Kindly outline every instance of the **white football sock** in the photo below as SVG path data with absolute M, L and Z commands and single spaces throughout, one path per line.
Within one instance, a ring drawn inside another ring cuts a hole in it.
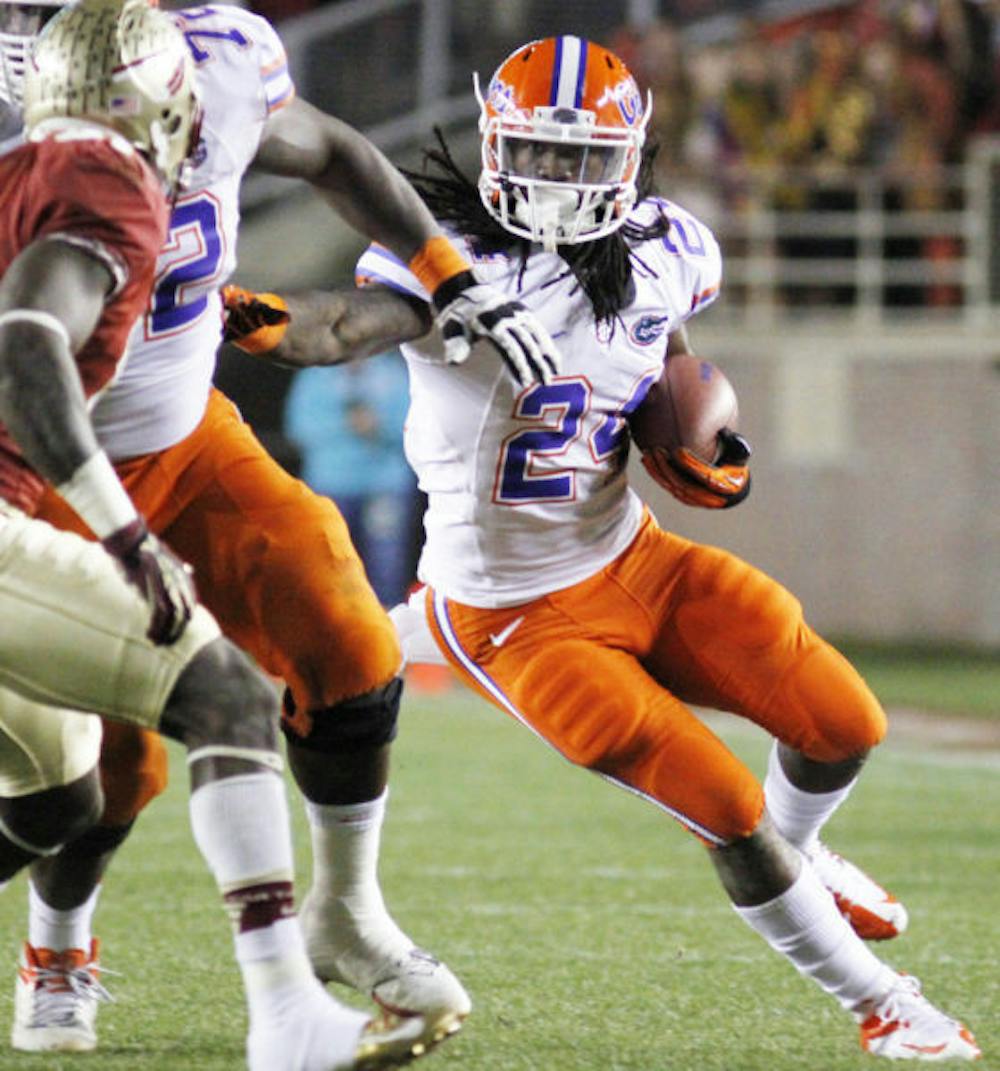
M 251 1020 L 280 1016 L 295 997 L 319 986 L 313 974 L 291 902 L 293 864 L 287 801 L 282 778 L 271 771 L 263 771 L 214 781 L 198 788 L 190 797 L 190 817 L 196 841 L 227 902 L 234 923 L 236 956 L 242 971 Z M 253 916 L 258 904 L 280 913 L 259 923 Z
M 381 958 L 402 955 L 413 943 L 396 923 L 387 909 L 377 877 L 380 843 L 388 793 L 388 789 L 372 801 L 349 805 L 321 805 L 306 801 L 313 851 L 313 883 L 308 895 L 310 908 L 325 920 L 325 932 L 343 958 L 341 968 L 355 972 L 374 967 Z
M 868 1000 L 879 1001 L 897 981 L 897 973 L 877 958 L 854 932 L 835 906 L 833 899 L 819 881 L 808 862 L 803 860 L 801 873 L 791 887 L 778 897 L 761 905 L 734 908 L 738 914 L 777 951 L 787 958 L 799 972 L 811 978 L 849 1010 Z
M 849 795 L 857 779 L 839 789 L 825 793 L 806 792 L 792 784 L 782 768 L 778 754 L 778 746 L 776 742 L 771 749 L 764 786 L 764 791 L 767 810 L 783 837 L 802 851 L 808 853 L 813 847 L 824 824 Z
M 264 1019 L 280 1019 L 294 1013 L 297 1004 L 301 1002 L 304 994 L 320 987 L 308 959 L 298 919 L 293 917 L 278 920 L 266 928 L 235 935 L 237 959 L 242 973 L 251 1023 Z
M 382 829 L 388 794 L 387 789 L 375 800 L 349 805 L 327 805 L 305 800 L 313 851 L 313 889 L 317 894 L 342 900 L 359 913 L 384 912 L 384 903 L 378 883 L 377 872 Z
M 53 908 L 44 901 L 30 878 L 28 884 L 29 913 L 28 940 L 33 947 L 50 949 L 57 952 L 73 949 L 81 949 L 88 953 L 92 935 L 91 926 L 101 887 L 97 885 L 85 902 L 77 907 L 65 910 Z

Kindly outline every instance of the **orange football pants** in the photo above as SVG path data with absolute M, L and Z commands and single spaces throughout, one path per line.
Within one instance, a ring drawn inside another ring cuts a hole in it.
M 294 729 L 307 733 L 312 712 L 384 685 L 398 672 L 401 656 L 394 628 L 370 586 L 343 519 L 334 504 L 288 474 L 268 454 L 228 398 L 213 389 L 204 418 L 192 434 L 168 450 L 120 462 L 116 468 L 130 496 L 155 533 L 193 567 L 200 599 L 215 615 L 223 632 L 274 676 L 286 681 L 295 700 Z M 105 823 L 126 824 L 166 785 L 166 753 L 159 735 L 106 721 L 101 771 L 106 796 Z M 37 515 L 60 528 L 91 533 L 62 499 L 50 491 Z
M 585 581 L 522 605 L 490 610 L 460 604 L 429 591 L 426 605 L 430 626 L 442 650 L 467 684 L 534 730 L 573 763 L 586 767 L 659 804 L 709 845 L 721 845 L 751 833 L 763 813 L 763 790 L 757 778 L 691 710 L 688 704 L 729 711 L 750 719 L 787 745 L 820 762 L 836 762 L 868 750 L 884 737 L 887 722 L 879 703 L 851 664 L 804 623 L 800 603 L 774 580 L 724 550 L 695 543 L 660 529 L 648 514 L 634 542 L 616 560 Z

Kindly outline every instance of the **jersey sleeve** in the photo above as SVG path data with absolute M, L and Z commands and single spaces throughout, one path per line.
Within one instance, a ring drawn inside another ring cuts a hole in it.
M 710 306 L 719 296 L 722 279 L 722 261 L 720 248 L 714 234 L 705 224 L 686 213 L 675 208 L 671 212 L 671 229 L 663 241 L 667 251 L 681 260 L 681 273 L 690 292 L 690 301 L 687 309 L 682 311 L 682 319 L 685 321 Z
M 186 8 L 176 11 L 175 17 L 187 40 L 196 64 L 198 84 L 205 102 L 206 116 L 218 125 L 233 126 L 238 132 L 247 121 L 261 123 L 295 99 L 295 88 L 289 69 L 286 51 L 274 27 L 263 17 L 243 8 L 228 4 L 223 6 Z M 218 114 L 220 100 L 225 102 L 223 115 Z
M 264 17 L 245 10 L 226 8 L 226 16 L 238 21 L 240 28 L 253 42 L 264 99 L 265 117 L 273 114 L 289 104 L 295 97 L 296 90 L 290 72 L 285 48 L 276 30 Z
M 419 299 L 429 304 L 431 300 L 430 294 L 410 270 L 408 265 L 383 245 L 373 242 L 360 257 L 355 268 L 355 281 L 358 286 L 382 285 Z M 471 262 L 475 262 L 475 257 L 467 239 L 447 229 L 446 235 L 454 246 Z
M 86 142 L 52 142 L 46 146 L 44 167 L 35 169 L 29 181 L 33 183 L 29 198 L 32 240 L 57 239 L 79 246 L 104 263 L 113 277 L 112 298 L 133 282 L 150 280 L 154 270 L 157 256 L 165 238 L 167 223 L 167 202 L 156 178 L 136 154 L 127 155 L 104 138 Z
M 375 285 L 382 285 L 429 303 L 431 298 L 427 291 L 412 273 L 407 265 L 388 249 L 376 243 L 372 243 L 359 258 L 355 271 L 355 281 L 358 286 Z
M 650 198 L 637 209 L 635 221 L 648 226 L 660 215 L 669 218 L 670 226 L 667 234 L 642 247 L 642 256 L 651 258 L 656 274 L 669 281 L 669 304 L 673 314 L 681 324 L 711 305 L 719 296 L 722 278 L 722 256 L 717 240 L 709 227 L 674 202 L 661 198 Z
M 263 27 L 259 41 L 261 64 L 260 71 L 264 89 L 267 112 L 268 117 L 287 105 L 295 98 L 295 87 L 289 70 L 287 56 L 283 45 L 274 29 L 265 20 L 259 19 Z

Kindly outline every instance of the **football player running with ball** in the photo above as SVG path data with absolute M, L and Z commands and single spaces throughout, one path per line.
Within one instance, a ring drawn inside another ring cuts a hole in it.
M 200 595 L 226 634 L 286 685 L 282 723 L 292 772 L 305 798 L 313 845 L 313 884 L 301 909 L 312 966 L 323 979 L 348 983 L 395 1011 L 425 1016 L 436 1038 L 456 1030 L 471 1006 L 463 986 L 446 966 L 416 946 L 387 912 L 377 879 L 378 850 L 387 792 L 388 762 L 399 707 L 401 655 L 395 631 L 370 586 L 336 506 L 287 474 L 266 452 L 230 402 L 211 386 L 224 312 L 219 289 L 234 268 L 241 178 L 250 164 L 309 181 L 349 223 L 399 256 L 432 292 L 458 359 L 476 337 L 491 337 L 498 366 L 524 384 L 549 378 L 558 357 L 550 338 L 516 302 L 479 283 L 410 185 L 364 137 L 296 97 L 281 42 L 265 19 L 229 5 L 178 10 L 172 15 L 191 55 L 205 115 L 188 185 L 176 199 L 156 269 L 156 292 L 130 335 L 128 364 L 93 409 L 94 428 L 133 501 L 165 544 L 193 566 Z M 13 1045 L 29 1051 L 94 1049 L 98 946 L 90 931 L 102 873 L 140 811 L 166 785 L 166 755 L 158 736 L 132 726 L 107 725 L 100 768 L 106 798 L 102 821 L 61 852 L 36 861 L 31 871 L 29 932 L 18 976 Z M 0 92 L 17 107 L 29 46 L 41 23 L 62 5 L 0 1 Z M 228 334 L 252 351 L 283 330 L 281 311 L 242 330 L 242 296 L 233 294 Z M 91 534 L 72 499 L 49 492 L 37 514 L 60 527 Z M 20 801 L 24 806 L 63 785 L 66 765 L 53 761 Z
M 899 973 L 876 957 L 862 938 L 892 938 L 906 926 L 906 912 L 886 891 L 819 841 L 821 827 L 847 796 L 868 753 L 886 734 L 886 715 L 856 670 L 805 623 L 799 602 L 772 579 L 724 550 L 694 543 L 660 528 L 627 482 L 628 419 L 671 355 L 688 352 L 685 322 L 715 299 L 721 281 L 720 252 L 710 231 L 681 207 L 650 193 L 650 153 L 642 151 L 649 109 L 619 57 L 588 41 L 568 36 L 530 42 L 501 65 L 481 97 L 482 169 L 477 188 L 454 163 L 444 143 L 428 154 L 437 171 L 413 178 L 437 218 L 462 239 L 469 257 L 496 288 L 534 310 L 565 353 L 561 375 L 520 389 L 500 373 L 487 346 L 477 346 L 459 367 L 447 367 L 448 340 L 432 332 L 427 289 L 401 259 L 374 246 L 359 261 L 360 290 L 289 300 L 293 325 L 275 354 L 287 363 L 334 363 L 404 339 L 412 393 L 405 448 L 429 500 L 420 575 L 428 587 L 394 613 L 407 651 L 436 647 L 470 686 L 534 731 L 566 758 L 664 809 L 703 842 L 738 915 L 770 945 L 835 999 L 859 1023 L 863 1049 L 888 1058 L 936 1060 L 980 1055 L 970 1031 L 927 1001 L 916 978 Z M 749 444 L 725 431 L 714 465 L 676 450 L 661 481 L 680 500 L 712 508 L 732 507 L 747 495 Z M 766 729 L 776 740 L 763 786 L 692 711 L 691 704 L 733 712 Z

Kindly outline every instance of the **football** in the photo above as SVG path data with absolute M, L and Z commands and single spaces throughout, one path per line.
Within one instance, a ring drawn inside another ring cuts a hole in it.
M 718 450 L 717 434 L 724 426 L 735 431 L 738 426 L 738 403 L 734 388 L 721 370 L 710 361 L 692 354 L 677 354 L 667 358 L 661 375 L 629 418 L 631 438 L 642 451 L 661 446 L 669 451 L 684 446 L 702 460 L 710 463 L 715 460 Z

